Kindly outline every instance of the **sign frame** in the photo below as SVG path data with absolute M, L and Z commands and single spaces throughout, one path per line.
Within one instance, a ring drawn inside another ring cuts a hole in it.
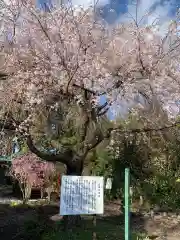
M 61 181 L 61 187 L 60 210 L 60 214 L 61 216 L 68 215 L 94 215 L 103 214 L 104 212 L 104 177 L 94 176 L 73 176 L 63 175 Z

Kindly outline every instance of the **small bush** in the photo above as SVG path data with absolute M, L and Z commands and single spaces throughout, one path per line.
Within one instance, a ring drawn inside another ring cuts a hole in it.
M 13 179 L 13 180 L 18 182 L 20 188 L 23 196 L 23 200 L 26 201 L 30 198 L 32 187 L 41 189 L 46 188 L 51 185 L 54 177 L 55 171 L 55 167 L 53 163 L 42 161 L 35 155 L 33 154 L 25 154 L 27 155 L 23 155 L 16 158 L 12 161 L 12 165 L 10 169 L 10 175 Z
M 145 181 L 142 185 L 142 191 L 143 191 L 146 198 L 151 204 L 152 206 L 154 205 L 158 206 L 163 209 L 171 210 L 175 210 L 179 208 L 180 202 L 180 197 L 179 192 L 180 188 L 180 184 L 176 182 L 176 177 L 174 176 L 170 176 L 167 174 L 160 174 L 162 175 L 157 175 L 153 177 L 150 181 Z

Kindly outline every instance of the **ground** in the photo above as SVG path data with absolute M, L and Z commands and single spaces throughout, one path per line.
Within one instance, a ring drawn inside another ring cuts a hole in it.
M 31 200 L 31 205 L 14 205 L 15 198 L 13 202 L 9 200 L 11 197 L 6 195 L 11 193 L 7 186 L 0 189 L 0 232 L 1 240 L 26 240 L 31 239 L 36 240 L 54 240 L 58 239 L 67 240 L 74 240 L 72 239 L 81 240 L 92 240 L 93 231 L 96 229 L 97 239 L 102 240 L 107 239 L 111 240 L 124 239 L 124 218 L 120 211 L 120 206 L 118 202 L 109 202 L 105 204 L 105 212 L 103 216 L 98 216 L 96 228 L 95 229 L 92 223 L 92 217 L 84 218 L 83 222 L 83 226 L 75 231 L 66 233 L 62 231 L 62 222 L 59 217 L 59 204 L 48 204 L 45 202 L 39 201 L 35 204 Z M 140 214 L 136 213 L 131 213 L 131 223 L 130 227 L 132 235 L 132 239 L 136 240 L 138 235 L 140 239 L 145 239 L 144 236 L 148 236 L 152 239 L 163 240 L 163 239 L 170 240 L 179 240 L 180 232 L 180 215 L 173 213 L 158 213 L 152 216 L 146 212 Z

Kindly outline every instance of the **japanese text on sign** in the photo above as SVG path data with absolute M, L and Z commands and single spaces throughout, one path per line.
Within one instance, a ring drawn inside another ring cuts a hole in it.
M 103 177 L 85 176 L 62 176 L 61 192 L 60 209 L 60 215 L 68 215 L 89 214 L 103 214 L 104 210 L 104 181 Z

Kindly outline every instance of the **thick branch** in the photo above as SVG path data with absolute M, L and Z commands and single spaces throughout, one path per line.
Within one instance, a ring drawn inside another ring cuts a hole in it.
M 90 124 L 89 117 L 87 116 L 84 118 L 86 119 L 83 124 L 81 128 L 81 134 L 80 139 L 81 137 L 81 142 L 84 142 L 86 138 L 88 130 L 89 122 Z
M 111 135 L 112 131 L 118 131 L 118 133 L 125 134 L 130 134 L 135 133 L 133 134 L 140 133 L 154 132 L 158 132 L 161 131 L 161 132 L 165 131 L 169 129 L 171 129 L 178 126 L 179 123 L 180 125 L 180 121 L 178 121 L 173 124 L 169 125 L 159 128 L 147 128 L 137 129 L 121 130 L 121 127 L 119 126 L 115 128 L 111 128 L 107 129 L 107 131 L 103 134 L 100 130 L 96 130 L 92 138 L 88 144 L 87 145 L 84 155 L 86 157 L 89 151 L 90 151 L 98 146 L 103 140 L 108 139 L 112 136 Z
M 170 125 L 165 126 L 158 128 L 150 128 L 134 129 L 124 130 L 120 130 L 121 127 L 111 128 L 107 130 L 107 133 L 109 133 L 104 135 L 106 136 L 109 135 L 110 130 L 111 131 L 115 130 L 119 130 L 120 133 L 136 133 L 151 132 L 155 131 L 156 132 L 160 131 L 164 131 L 178 126 L 180 123 L 180 121 L 176 121 L 176 122 Z M 17 126 L 14 125 L 14 122 L 2 120 L 0 122 L 0 129 L 2 132 L 3 128 L 5 130 L 15 131 Z
M 88 152 L 97 147 L 104 139 L 104 135 L 103 135 L 101 130 L 100 129 L 96 129 L 90 141 L 88 142 L 84 152 L 84 160 L 86 156 L 87 156 Z
M 98 107 L 97 112 L 98 110 L 98 113 L 104 109 L 104 108 L 108 106 L 108 102 L 105 102 L 105 103 Z
M 68 165 L 68 163 L 72 161 L 73 153 L 71 150 L 67 150 L 66 152 L 57 154 L 52 154 L 54 153 L 50 154 L 44 153 L 37 149 L 34 144 L 30 135 L 29 137 L 28 135 L 27 140 L 27 144 L 31 152 L 35 154 L 40 158 L 47 161 L 54 162 L 60 162 L 66 165 Z
M 145 132 L 143 133 L 150 132 L 156 132 L 160 131 L 162 132 L 172 128 L 177 127 L 180 123 L 180 121 L 178 121 L 173 124 L 165 126 L 158 128 L 148 128 L 136 129 L 122 130 L 121 131 L 119 127 L 117 127 L 113 129 L 111 129 L 111 131 L 116 130 L 118 130 L 119 133 L 141 133 Z
M 123 81 L 121 79 L 117 79 L 119 80 L 115 82 L 111 88 L 107 89 L 107 91 L 103 92 L 97 92 L 91 89 L 89 89 L 83 86 L 78 85 L 74 83 L 73 86 L 73 87 L 78 88 L 82 90 L 84 90 L 90 93 L 94 96 L 102 96 L 107 94 L 118 88 L 123 87 Z M 118 74 L 119 73 L 116 73 L 112 76 L 116 77 L 115 76 L 119 77 Z M 116 71 L 118 71 L 117 69 Z
M 81 142 L 84 142 L 86 138 L 88 130 L 89 124 L 90 124 L 90 120 L 88 112 L 89 100 L 90 99 L 89 96 L 89 92 L 85 90 L 83 96 L 83 100 L 85 104 L 81 106 L 81 118 L 84 120 L 82 125 L 81 128 L 81 134 L 80 139 L 81 137 Z
M 95 148 L 104 140 L 110 138 L 112 131 L 118 131 L 118 133 L 125 134 L 137 133 L 156 132 L 160 131 L 162 132 L 173 128 L 178 126 L 179 123 L 180 125 L 180 121 L 178 121 L 173 124 L 165 126 L 158 128 L 148 128 L 136 129 L 122 130 L 120 126 L 118 126 L 114 128 L 109 128 L 104 134 L 98 127 L 95 131 L 92 137 L 92 138 L 86 146 L 83 156 L 82 156 L 84 160 L 88 153 L 88 152 Z M 72 151 L 73 150 L 67 150 L 66 152 L 58 154 L 50 154 L 44 153 L 37 149 L 34 144 L 31 138 L 31 136 L 28 136 L 27 140 L 27 144 L 30 150 L 39 157 L 47 161 L 56 162 L 60 162 L 68 166 L 68 165 L 72 163 L 74 155 Z M 8 130 L 13 131 L 17 128 L 15 127 L 13 122 L 1 121 L 0 122 L 0 129 Z
M 4 128 L 4 130 L 15 131 L 16 129 L 16 127 L 13 122 L 9 121 L 0 121 L 0 128 L 1 132 Z
M 105 108 L 107 109 L 104 109 L 104 111 L 98 113 L 97 116 L 99 117 L 104 115 L 108 112 L 109 108 Z
M 6 80 L 8 76 L 8 74 L 4 73 L 0 73 L 0 80 Z

